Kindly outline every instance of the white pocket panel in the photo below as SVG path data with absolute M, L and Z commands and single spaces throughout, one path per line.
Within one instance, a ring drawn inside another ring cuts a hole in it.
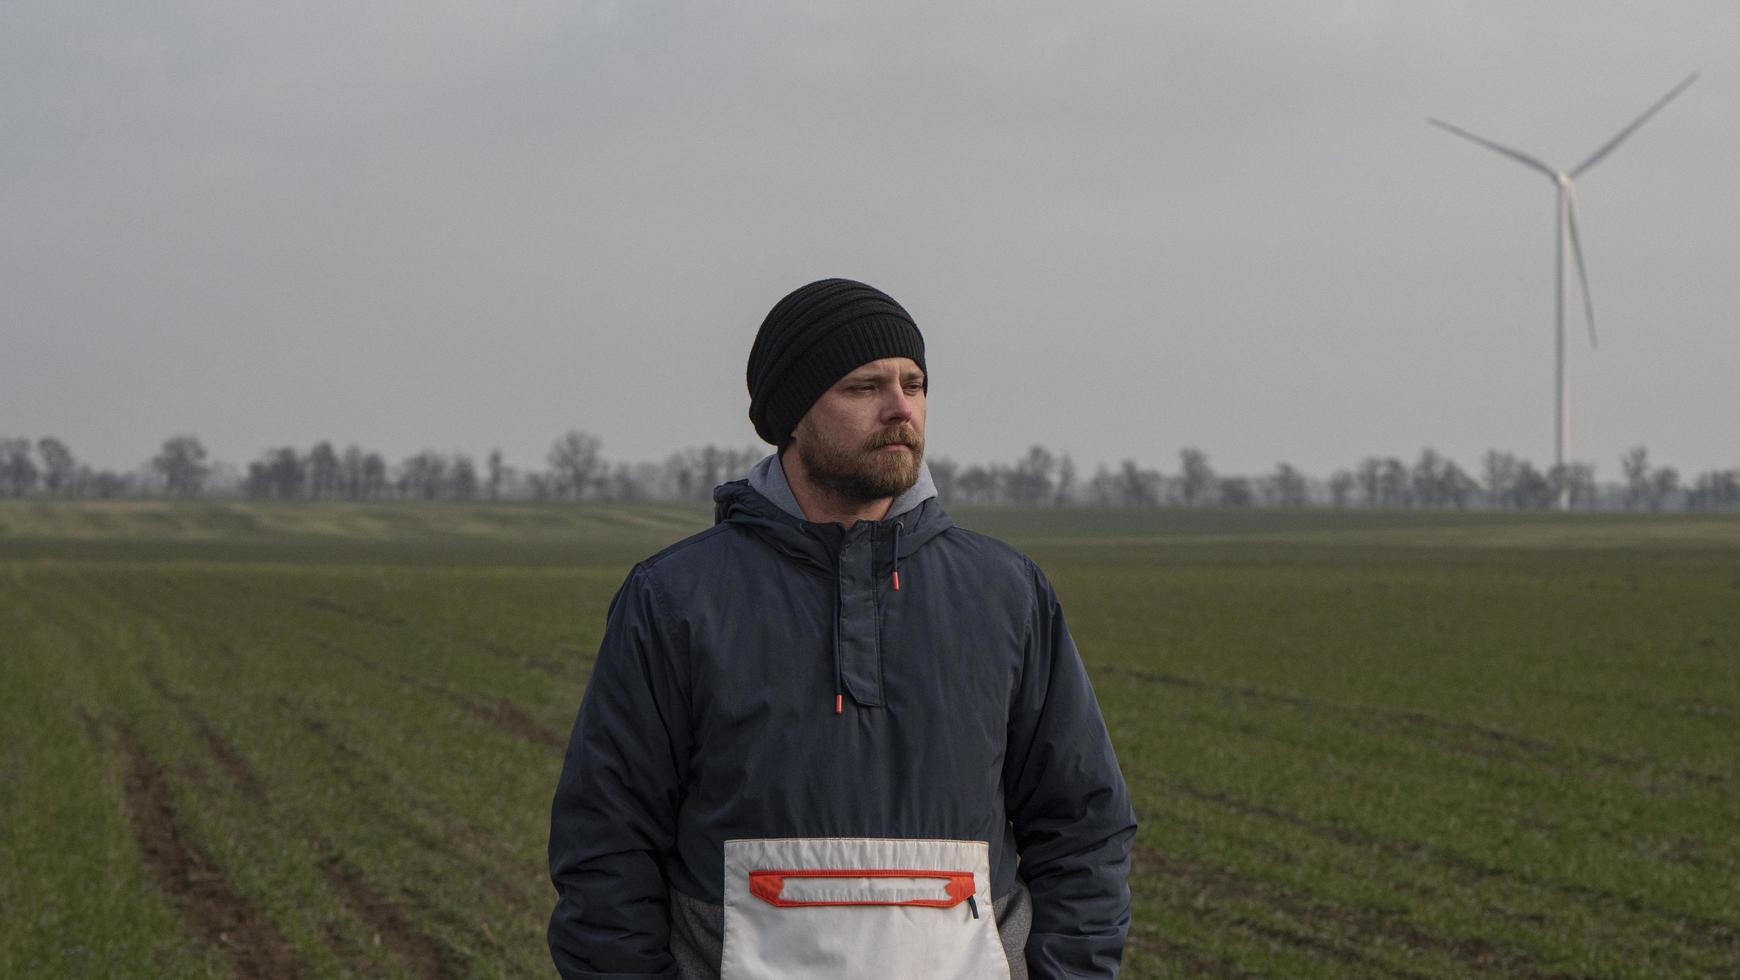
M 997 933 L 989 892 L 988 844 L 981 841 L 838 838 L 727 840 L 724 846 L 724 929 L 721 980 L 835 980 L 1009 980 L 1008 964 Z

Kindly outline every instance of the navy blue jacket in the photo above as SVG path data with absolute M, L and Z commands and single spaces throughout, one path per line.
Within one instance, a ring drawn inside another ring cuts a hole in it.
M 1115 977 L 1129 923 L 1128 870 L 1135 819 L 1100 712 L 1052 588 L 1033 562 L 1000 542 L 954 526 L 934 498 L 897 517 L 851 526 L 802 522 L 739 480 L 716 490 L 716 524 L 637 565 L 613 600 L 602 644 L 576 720 L 554 802 L 549 862 L 559 898 L 548 931 L 554 962 L 567 978 L 701 976 L 687 961 L 715 959 L 718 927 L 725 841 L 744 838 L 915 838 L 989 842 L 991 889 L 999 906 L 1022 889 L 1032 901 L 1024 964 L 1035 978 Z

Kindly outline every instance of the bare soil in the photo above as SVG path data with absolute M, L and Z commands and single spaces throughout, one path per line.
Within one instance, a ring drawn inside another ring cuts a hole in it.
M 148 756 L 132 731 L 124 725 L 117 728 L 118 743 L 126 760 L 125 790 L 133 833 L 160 890 L 179 911 L 188 930 L 202 942 L 224 949 L 233 964 L 235 976 L 244 980 L 274 980 L 306 977 L 306 969 L 277 930 L 230 886 L 212 862 L 187 842 L 169 800 L 169 781 L 163 767 Z
M 355 869 L 336 859 L 330 859 L 322 863 L 322 872 L 341 896 L 348 911 L 371 930 L 379 943 L 391 950 L 409 966 L 412 974 L 425 980 L 447 980 L 458 975 L 438 944 L 431 938 L 414 928 L 403 911 L 365 882 Z

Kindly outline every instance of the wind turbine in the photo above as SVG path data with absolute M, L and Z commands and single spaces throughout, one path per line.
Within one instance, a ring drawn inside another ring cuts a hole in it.
M 1567 377 L 1565 366 L 1565 291 L 1567 240 L 1575 259 L 1591 346 L 1597 345 L 1590 289 L 1578 232 L 1573 181 L 1594 166 L 1696 80 L 1698 73 L 1693 72 L 1582 162 L 1568 171 L 1557 170 L 1531 155 L 1484 138 L 1435 118 L 1427 120 L 1432 124 L 1510 158 L 1547 176 L 1556 186 L 1555 329 L 1556 363 L 1555 460 L 1562 474 L 1569 447 L 1569 411 Z M 1569 509 L 1569 485 L 1562 485 L 1557 506 L 1561 509 Z

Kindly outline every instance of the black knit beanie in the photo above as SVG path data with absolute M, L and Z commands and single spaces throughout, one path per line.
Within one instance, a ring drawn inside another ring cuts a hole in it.
M 761 325 L 748 359 L 747 381 L 751 399 L 749 415 L 760 438 L 782 448 L 810 406 L 838 380 L 862 364 L 888 357 L 910 357 L 923 370 L 925 365 L 923 337 L 909 314 L 888 295 L 864 283 L 839 278 L 814 281 L 788 294 L 775 305 Z

